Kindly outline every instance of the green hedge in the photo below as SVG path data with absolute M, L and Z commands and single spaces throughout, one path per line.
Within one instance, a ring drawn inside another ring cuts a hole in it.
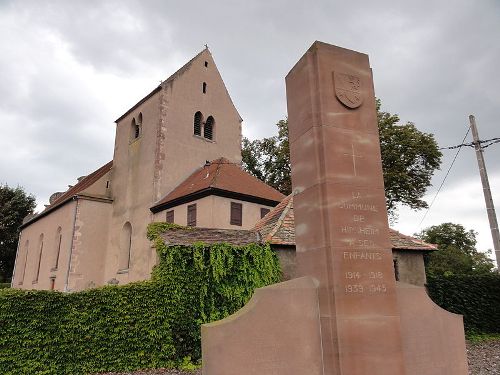
M 464 316 L 464 323 L 465 329 L 468 334 L 475 334 L 479 333 L 492 334 L 500 333 L 500 275 L 495 274 L 480 276 L 429 276 L 427 279 L 427 286 L 429 294 L 433 301 L 443 308 L 447 310 Z
M 27 291 L 8 289 L 0 291 L 0 368 L 3 374 L 80 374 L 104 371 L 126 371 L 140 368 L 173 367 L 184 361 L 188 357 L 195 361 L 201 357 L 199 324 L 224 317 L 240 308 L 251 296 L 255 288 L 279 281 L 281 274 L 277 258 L 268 246 L 254 244 L 238 247 L 222 244 L 209 246 L 199 243 L 189 247 L 165 247 L 158 234 L 171 226 L 164 224 L 150 225 L 148 236 L 155 243 L 160 259 L 159 265 L 153 269 L 152 280 L 120 286 L 111 286 L 70 294 L 47 291 Z

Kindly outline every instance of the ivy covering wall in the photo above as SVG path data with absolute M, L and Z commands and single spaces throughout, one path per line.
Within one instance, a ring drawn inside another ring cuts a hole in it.
M 468 334 L 496 334 L 500 333 L 500 275 L 496 274 L 491 275 L 471 276 L 459 275 L 453 276 L 427 277 L 427 284 L 428 292 L 433 301 L 443 308 L 451 312 L 463 315 L 465 329 Z
M 173 226 L 165 223 L 153 223 L 148 230 L 148 236 L 155 244 L 160 260 L 158 265 L 154 268 L 151 280 L 120 286 L 110 286 L 71 294 L 49 291 L 26 291 L 11 289 L 0 290 L 0 368 L 3 374 L 86 374 L 91 372 L 130 370 L 141 368 L 173 367 L 184 361 L 188 357 L 195 361 L 201 358 L 200 324 L 222 318 L 236 311 L 246 303 L 256 288 L 278 282 L 281 276 L 280 266 L 277 258 L 268 245 L 251 244 L 244 246 L 233 246 L 226 244 L 180 246 L 166 247 L 159 234 Z

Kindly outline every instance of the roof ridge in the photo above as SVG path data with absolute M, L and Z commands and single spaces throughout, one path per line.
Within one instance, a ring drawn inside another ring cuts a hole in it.
M 220 173 L 221 167 L 222 164 L 224 164 L 220 162 L 218 163 L 214 163 L 214 161 L 210 163 L 216 164 L 216 169 L 213 177 L 211 182 L 209 186 L 211 187 L 215 187 L 218 175 Z M 223 158 L 222 157 L 218 159 L 215 160 L 221 160 L 221 162 Z
M 286 205 L 276 223 L 276 224 L 272 230 L 270 231 L 266 237 L 266 241 L 267 240 L 273 237 L 280 228 L 282 224 L 290 209 L 290 207 L 292 203 L 292 199 L 288 199 L 287 205 Z M 291 197 L 293 193 L 286 198 Z
M 63 201 L 69 197 L 67 196 L 72 196 L 79 193 L 82 190 L 77 190 L 84 185 L 93 178 L 112 166 L 114 160 L 111 160 L 86 176 L 80 181 L 69 189 L 49 206 L 50 207 L 57 205 Z
M 399 231 L 389 227 L 389 230 L 391 230 L 395 232 L 399 235 L 413 242 L 414 243 L 424 245 L 428 245 L 437 249 L 439 247 L 435 244 L 433 244 L 425 242 L 425 241 L 415 237 L 404 234 Z
M 148 94 L 137 102 L 136 104 L 132 105 L 129 109 L 125 111 L 125 113 L 115 120 L 115 124 L 121 120 L 129 114 L 142 103 L 162 88 L 164 84 L 169 83 L 173 81 L 192 65 L 192 64 L 203 52 L 207 51 L 210 53 L 209 49 L 206 47 L 178 69 L 172 74 L 164 80 L 157 86 Z

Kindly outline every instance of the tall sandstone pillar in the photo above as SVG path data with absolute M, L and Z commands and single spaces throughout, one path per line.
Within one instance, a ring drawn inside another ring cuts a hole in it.
M 294 198 L 297 262 L 300 275 L 313 277 L 319 281 L 319 301 L 324 367 L 324 375 L 400 375 L 405 374 L 401 338 L 400 321 L 388 228 L 372 74 L 367 55 L 316 41 L 286 77 L 289 133 L 293 188 L 297 193 Z
M 467 365 L 462 317 L 441 309 L 429 299 L 424 288 L 395 282 L 391 246 L 389 238 L 372 76 L 367 55 L 322 43 L 316 41 L 286 77 L 293 188 L 296 192 L 294 203 L 297 267 L 302 277 L 285 282 L 258 289 L 245 307 L 225 319 L 202 325 L 203 375 L 467 375 Z

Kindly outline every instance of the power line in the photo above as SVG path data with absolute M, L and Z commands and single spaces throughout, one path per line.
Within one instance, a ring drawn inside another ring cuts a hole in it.
M 486 140 L 480 140 L 478 141 L 481 146 L 483 149 L 496 143 L 500 143 L 500 137 L 490 139 Z M 465 143 L 461 142 L 463 143 L 458 145 L 447 147 L 438 148 L 441 150 L 450 149 L 456 149 L 465 146 L 474 148 L 474 142 Z
M 471 128 L 469 126 L 467 131 L 462 141 L 462 144 L 453 147 L 458 149 L 450 166 L 445 176 L 434 197 L 432 201 L 424 215 L 417 228 L 417 232 L 421 226 L 426 217 L 434 203 L 446 180 L 459 154 L 462 147 L 466 145 L 464 142 L 467 137 L 469 133 Z

